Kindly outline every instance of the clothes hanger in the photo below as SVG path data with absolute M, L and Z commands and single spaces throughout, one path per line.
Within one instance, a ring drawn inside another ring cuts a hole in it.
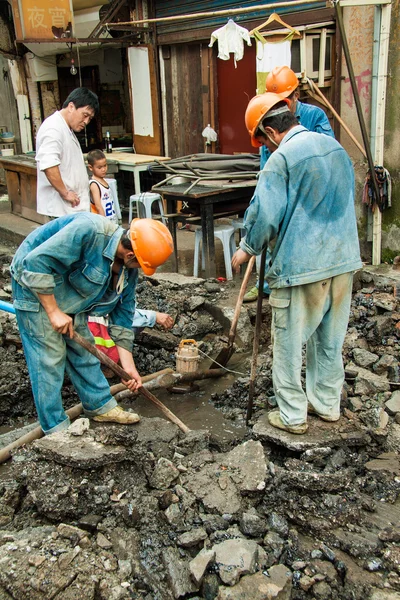
M 285 39 L 292 39 L 295 34 L 301 37 L 300 32 L 293 27 L 286 23 L 278 14 L 274 12 L 270 15 L 268 19 L 260 25 L 249 32 L 251 36 L 252 35 L 257 39 L 265 44 L 265 40 L 259 30 L 263 29 L 273 22 L 275 21 L 281 24 L 285 28 L 290 30 L 288 34 Z

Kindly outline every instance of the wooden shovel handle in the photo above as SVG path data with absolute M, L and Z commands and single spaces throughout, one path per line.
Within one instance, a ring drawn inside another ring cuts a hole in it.
M 252 256 L 249 261 L 243 279 L 241 286 L 236 304 L 234 313 L 231 325 L 228 338 L 228 344 L 233 343 L 235 336 L 238 322 L 245 293 L 255 261 L 255 256 Z
M 94 345 L 84 338 L 78 333 L 74 331 L 73 339 L 82 347 L 87 350 L 122 379 L 127 381 L 131 380 L 131 376 L 123 369 L 102 352 L 97 349 Z M 150 392 L 142 386 L 136 391 L 155 404 L 164 414 L 168 419 L 179 427 L 184 433 L 188 433 L 191 430 L 160 401 Z

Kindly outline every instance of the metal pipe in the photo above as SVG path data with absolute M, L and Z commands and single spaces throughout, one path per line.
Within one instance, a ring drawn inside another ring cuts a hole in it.
M 11 314 L 15 314 L 15 309 L 12 304 L 2 300 L 0 300 L 0 310 L 11 313 Z
M 295 1 L 277 2 L 269 4 L 264 4 L 252 6 L 248 6 L 244 8 L 228 9 L 216 11 L 204 12 L 178 15 L 169 17 L 149 18 L 127 22 L 111 23 L 106 23 L 105 27 L 111 27 L 114 25 L 122 26 L 127 25 L 136 25 L 144 23 L 149 23 L 170 22 L 184 20 L 221 16 L 225 16 L 243 14 L 263 11 L 283 7 L 289 7 L 304 6 L 304 0 L 293 0 Z M 320 3 L 321 0 L 307 0 L 307 4 Z

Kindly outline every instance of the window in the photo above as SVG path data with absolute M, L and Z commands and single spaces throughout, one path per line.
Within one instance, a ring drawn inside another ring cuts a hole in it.
M 325 39 L 325 54 L 323 66 L 323 79 L 332 77 L 332 62 L 333 32 L 325 30 L 318 32 L 314 31 L 311 33 L 304 32 L 304 38 L 300 40 L 293 40 L 291 47 L 291 67 L 299 77 L 304 74 L 310 78 L 320 79 L 320 53 L 321 41 L 323 44 Z

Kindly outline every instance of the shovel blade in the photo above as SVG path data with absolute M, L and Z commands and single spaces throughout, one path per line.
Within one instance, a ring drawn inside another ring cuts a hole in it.
M 209 369 L 214 369 L 226 366 L 234 352 L 234 348 L 233 345 L 231 345 L 224 348 L 222 349 L 214 360 L 214 362 L 210 365 Z

